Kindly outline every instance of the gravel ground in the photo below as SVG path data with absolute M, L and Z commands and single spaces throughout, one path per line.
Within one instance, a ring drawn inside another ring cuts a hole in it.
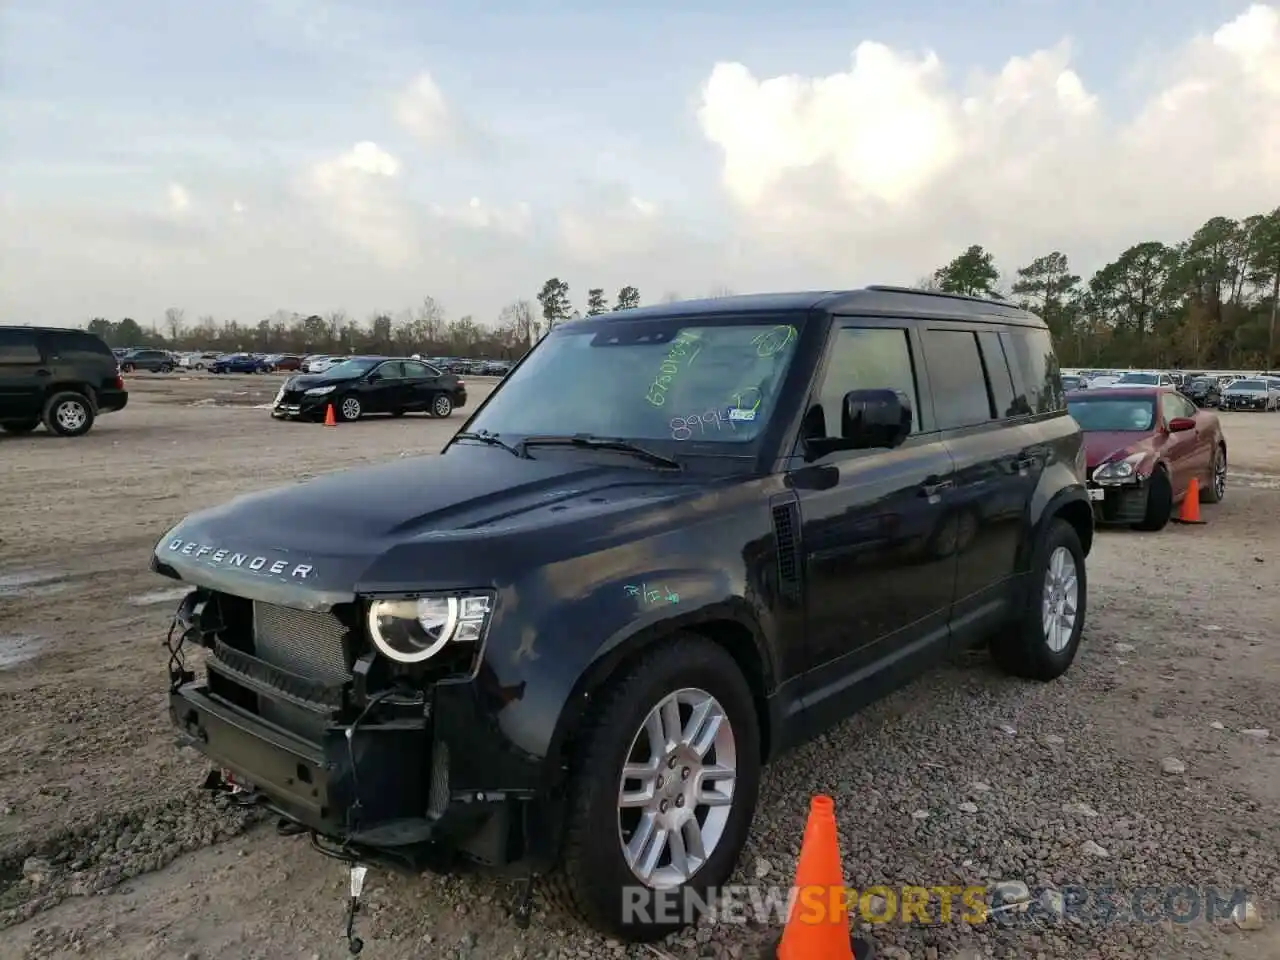
M 1048 908 L 1055 903 L 1042 888 L 1111 887 L 1122 905 L 1138 887 L 1250 888 L 1263 917 L 1252 931 L 1232 923 L 1104 922 L 1097 897 L 1072 920 L 1051 921 L 1044 910 L 1009 911 L 1007 924 L 898 924 L 869 927 L 880 957 L 949 960 L 980 958 L 1268 958 L 1280 957 L 1280 747 L 1280 649 L 1275 644 L 1280 616 L 1280 416 L 1224 415 L 1233 460 L 1228 500 L 1206 510 L 1207 527 L 1172 527 L 1158 534 L 1103 532 L 1090 562 L 1091 610 L 1080 658 L 1064 680 L 1040 687 L 1003 678 L 980 655 L 946 666 L 770 769 L 737 882 L 789 885 L 811 793 L 835 796 L 848 883 L 855 886 L 1023 883 Z M 342 933 L 345 868 L 195 789 L 207 768 L 177 749 L 163 710 L 165 680 L 160 641 L 175 595 L 145 564 L 156 537 L 185 513 L 245 492 L 348 465 L 437 450 L 458 423 L 411 417 L 326 428 L 271 422 L 264 410 L 278 378 L 133 377 L 131 406 L 76 442 L 37 435 L 0 440 L 0 848 L 0 958 L 327 958 L 347 955 Z M 708 923 L 657 948 L 628 948 L 601 940 L 536 904 L 533 926 L 521 932 L 505 919 L 511 882 L 478 875 L 406 879 L 371 870 L 359 929 L 368 958 L 752 958 L 777 930 L 761 923 Z M 485 387 L 472 378 L 474 404 Z

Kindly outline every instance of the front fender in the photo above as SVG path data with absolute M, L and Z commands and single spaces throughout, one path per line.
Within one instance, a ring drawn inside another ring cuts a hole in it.
M 563 746 L 594 689 L 626 658 L 655 637 L 715 620 L 736 625 L 744 638 L 749 636 L 770 688 L 775 666 L 763 637 L 768 625 L 762 621 L 759 605 L 749 601 L 741 577 L 723 569 L 708 569 L 702 558 L 649 566 L 643 575 L 611 573 L 597 556 L 597 575 L 585 592 L 573 599 L 531 583 L 501 591 L 483 660 L 499 687 L 513 689 L 520 685 L 527 695 L 507 702 L 495 717 L 505 742 L 552 773 L 559 770 Z M 545 582 L 553 571 L 537 576 Z

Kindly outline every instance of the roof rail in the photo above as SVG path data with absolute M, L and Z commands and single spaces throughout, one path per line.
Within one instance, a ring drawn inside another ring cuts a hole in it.
M 1010 301 L 987 297 L 982 297 L 944 291 L 930 290 L 891 285 L 876 284 L 868 286 L 868 290 L 879 292 L 897 293 L 946 298 L 1002 306 L 1012 309 L 1020 309 Z

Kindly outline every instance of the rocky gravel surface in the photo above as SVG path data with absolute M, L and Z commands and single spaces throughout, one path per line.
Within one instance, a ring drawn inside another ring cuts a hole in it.
M 981 653 L 960 658 L 780 761 L 765 775 L 757 818 L 734 883 L 786 896 L 811 795 L 833 795 L 848 883 L 858 889 L 981 885 L 991 890 L 997 912 L 982 924 L 931 922 L 859 923 L 880 957 L 916 960 L 1280 957 L 1280 635 L 1280 417 L 1238 415 L 1226 419 L 1234 472 L 1227 503 L 1205 509 L 1207 527 L 1172 527 L 1158 534 L 1102 532 L 1090 562 L 1091 609 L 1084 647 L 1074 669 L 1059 682 L 1039 686 L 1004 678 Z M 193 755 L 178 750 L 162 713 L 164 678 L 159 640 L 168 609 L 164 582 L 146 573 L 147 548 L 176 516 L 239 491 L 350 463 L 437 448 L 450 427 L 424 419 L 325 428 L 257 423 L 261 412 L 197 403 L 199 386 L 140 387 L 136 405 L 77 444 L 27 437 L 12 479 L 0 488 L 0 528 L 0 932 L 0 958 L 335 958 L 348 955 L 342 934 L 347 872 L 301 839 L 278 837 L 271 824 L 196 789 L 207 768 Z M 482 874 L 401 877 L 371 869 L 358 928 L 369 958 L 751 958 L 776 937 L 778 916 L 732 914 L 652 947 L 625 946 L 596 937 L 535 901 L 533 923 L 522 931 L 507 916 L 514 883 Z M 1249 890 L 1247 907 L 1205 918 L 1209 887 L 1225 900 L 1235 888 Z M 111 491 L 73 477 L 86 457 L 115 482 Z M 52 493 L 60 496 L 59 514 L 30 515 Z

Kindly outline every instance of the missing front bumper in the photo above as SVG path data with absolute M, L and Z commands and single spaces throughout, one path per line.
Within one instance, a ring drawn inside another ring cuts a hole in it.
M 507 825 L 505 803 L 451 795 L 449 784 L 449 754 L 445 744 L 433 744 L 426 720 L 402 720 L 359 726 L 348 736 L 348 727 L 329 726 L 321 744 L 306 741 L 221 700 L 198 683 L 188 683 L 170 695 L 170 715 L 187 740 L 219 769 L 227 771 L 240 789 L 239 801 L 254 803 L 296 823 L 349 852 L 412 870 L 433 865 L 457 851 L 466 853 L 492 831 L 499 833 Z

